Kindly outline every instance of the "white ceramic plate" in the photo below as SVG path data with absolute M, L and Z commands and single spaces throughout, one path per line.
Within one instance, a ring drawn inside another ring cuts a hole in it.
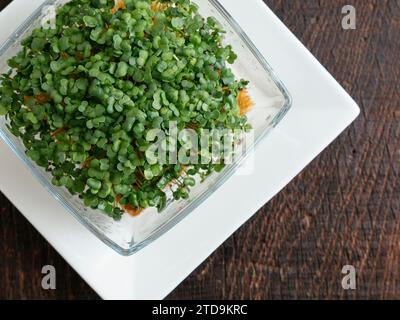
M 255 167 L 251 174 L 234 176 L 229 180 L 189 216 L 171 230 L 143 250 L 130 257 L 120 256 L 97 239 L 64 210 L 17 159 L 4 143 L 0 141 L 0 189 L 33 225 L 103 299 L 162 299 L 169 293 L 236 230 L 289 182 L 357 117 L 360 109 L 342 88 L 295 37 L 264 4 L 261 0 L 236 1 L 220 0 L 253 41 L 287 87 L 293 98 L 293 107 L 282 123 L 257 148 L 254 155 Z M 0 42 L 4 41 L 20 23 L 26 19 L 44 0 L 15 0 L 0 13 Z M 206 236 L 202 230 L 207 230 Z

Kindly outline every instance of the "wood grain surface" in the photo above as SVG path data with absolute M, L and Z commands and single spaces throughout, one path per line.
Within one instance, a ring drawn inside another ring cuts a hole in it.
M 267 4 L 300 39 L 355 99 L 363 110 L 357 121 L 276 197 L 256 214 L 252 219 L 231 237 L 177 288 L 168 298 L 173 299 L 298 299 L 302 298 L 343 299 L 400 299 L 400 185 L 399 181 L 400 147 L 400 97 L 399 93 L 400 63 L 400 0 L 264 0 Z M 0 299 L 99 299 L 96 295 L 20 214 L 5 197 L 0 195 Z M 41 267 L 49 263 L 57 268 L 57 291 L 45 291 L 41 289 Z M 357 272 L 357 290 L 347 292 L 341 288 L 342 265 L 355 265 Z M 357 30 L 346 30 L 341 29 L 341 8 L 348 3 L 357 9 Z M 0 0 L 0 8 L 7 4 L 9 0 Z

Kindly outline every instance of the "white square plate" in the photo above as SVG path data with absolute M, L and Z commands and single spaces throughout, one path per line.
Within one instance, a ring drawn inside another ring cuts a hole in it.
M 98 294 L 104 299 L 162 299 L 169 293 L 238 228 L 288 183 L 357 117 L 360 109 L 342 88 L 295 37 L 264 4 L 261 0 L 236 1 L 221 0 L 221 2 L 252 40 L 286 86 L 293 97 L 293 107 L 285 119 L 256 149 L 254 155 L 255 163 L 253 173 L 246 175 L 235 175 L 229 180 L 189 216 L 155 242 L 133 256 L 127 257 L 120 256 L 97 239 L 64 210 L 28 171 L 4 143 L 0 141 L 0 189 L 35 227 Z M 22 21 L 26 19 L 44 0 L 15 0 L 0 13 L 0 42 L 4 41 Z M 208 230 L 207 235 L 202 234 L 202 230 Z

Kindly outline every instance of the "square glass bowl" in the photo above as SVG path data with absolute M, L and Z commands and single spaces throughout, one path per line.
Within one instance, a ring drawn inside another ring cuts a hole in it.
M 10 133 L 7 127 L 7 120 L 4 116 L 0 118 L 0 136 L 32 173 L 53 196 L 59 202 L 81 223 L 101 240 L 121 255 L 131 255 L 143 248 L 169 230 L 190 213 L 204 201 L 232 175 L 252 149 L 266 136 L 268 132 L 280 122 L 291 107 L 291 97 L 283 84 L 278 79 L 267 62 L 241 28 L 217 0 L 191 0 L 197 3 L 203 16 L 216 18 L 226 31 L 225 44 L 231 44 L 238 57 L 232 69 L 238 79 L 242 78 L 250 81 L 249 88 L 249 93 L 254 103 L 252 110 L 248 114 L 249 121 L 253 127 L 254 138 L 250 144 L 246 145 L 245 149 L 235 162 L 225 167 L 222 172 L 212 174 L 202 183 L 193 188 L 189 199 L 176 202 L 169 203 L 164 211 L 159 213 L 154 209 L 147 209 L 137 217 L 132 217 L 125 213 L 121 221 L 115 221 L 100 211 L 87 208 L 77 196 L 72 196 L 65 188 L 52 186 L 51 175 L 28 158 L 25 153 L 25 148 L 22 142 Z M 16 30 L 0 48 L 0 73 L 4 73 L 8 70 L 7 61 L 21 50 L 21 42 L 34 28 L 39 26 L 45 15 L 45 7 L 49 5 L 59 6 L 69 1 L 63 0 L 47 0 Z

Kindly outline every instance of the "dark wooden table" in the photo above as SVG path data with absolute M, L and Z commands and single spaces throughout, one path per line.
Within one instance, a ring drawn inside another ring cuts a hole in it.
M 305 298 L 342 299 L 382 298 L 400 299 L 400 192 L 399 175 L 400 153 L 400 58 L 400 0 L 264 0 L 356 100 L 362 109 L 360 118 L 290 184 L 217 250 L 170 295 L 169 299 L 293 299 Z M 34 229 L 2 194 L 0 200 L 0 298 L 15 299 L 96 299 L 99 298 Z M 41 289 L 41 267 L 49 263 L 57 268 L 57 291 L 45 291 Z M 351 3 L 357 10 L 357 29 L 344 31 L 341 27 L 341 7 Z M 357 288 L 354 292 L 341 289 L 342 265 L 355 265 L 357 272 Z M 0 0 L 1 8 L 10 0 Z

